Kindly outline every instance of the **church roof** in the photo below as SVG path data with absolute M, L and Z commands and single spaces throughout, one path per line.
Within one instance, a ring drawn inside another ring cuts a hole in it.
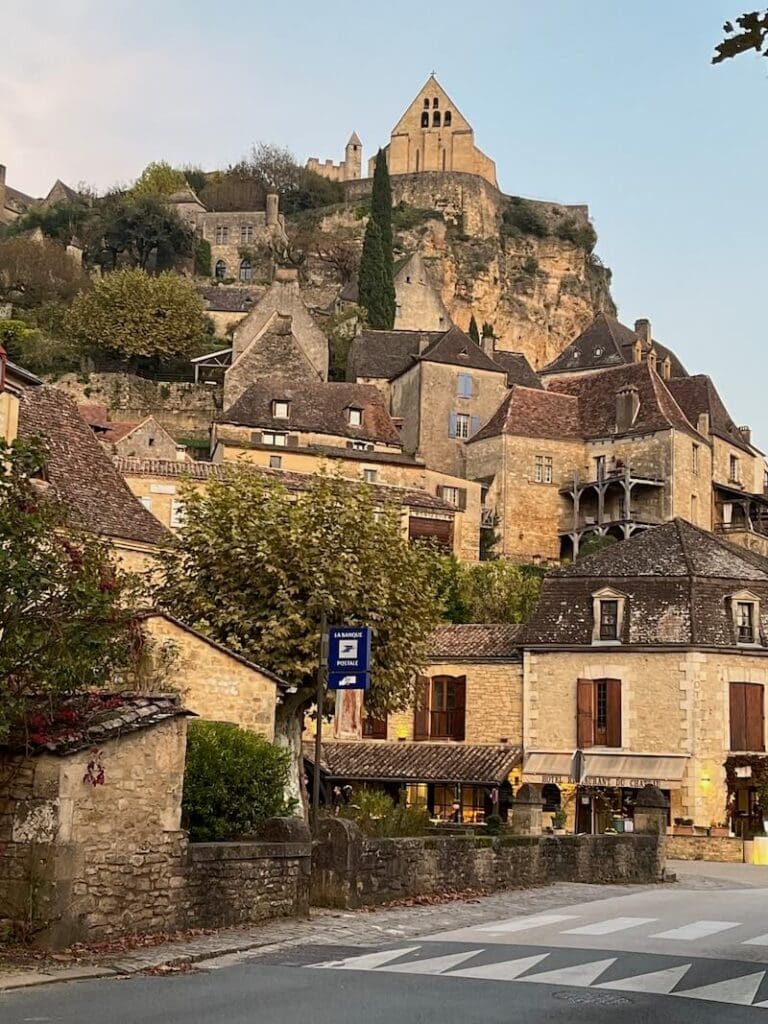
M 540 374 L 570 373 L 611 367 L 634 361 L 634 346 L 639 337 L 635 331 L 623 324 L 616 318 L 604 312 L 600 312 L 565 350 L 542 370 Z M 653 347 L 660 362 L 669 356 L 672 377 L 686 376 L 687 372 L 673 352 L 653 339 Z

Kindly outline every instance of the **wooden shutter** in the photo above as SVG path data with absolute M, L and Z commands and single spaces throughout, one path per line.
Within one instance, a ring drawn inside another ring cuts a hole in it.
M 449 416 L 449 436 L 455 438 L 457 435 L 457 412 L 451 412 Z
M 730 745 L 731 751 L 743 751 L 747 749 L 746 725 L 746 697 L 744 683 L 730 683 Z
M 607 702 L 607 712 L 606 745 L 610 747 L 622 747 L 621 722 L 621 681 L 614 679 L 606 679 Z
M 451 739 L 458 741 L 463 741 L 465 737 L 466 703 L 466 676 L 457 677 L 453 680 L 454 702 L 454 706 L 452 718 Z
M 753 751 L 765 751 L 764 730 L 764 689 L 762 684 L 744 684 L 745 696 L 745 728 L 746 750 Z
M 594 697 L 595 689 L 593 679 L 577 679 L 577 747 L 586 748 L 594 745 Z
M 477 433 L 480 428 L 480 417 L 477 415 L 472 415 L 470 425 L 470 437 Z
M 458 488 L 458 509 L 462 511 L 466 510 L 467 506 L 467 488 Z
M 432 540 L 438 547 L 451 551 L 453 544 L 453 524 L 451 519 L 442 520 L 415 516 L 410 516 L 409 521 L 409 540 Z
M 430 704 L 430 681 L 428 677 L 421 675 L 416 678 L 414 712 L 413 735 L 414 740 L 429 740 Z

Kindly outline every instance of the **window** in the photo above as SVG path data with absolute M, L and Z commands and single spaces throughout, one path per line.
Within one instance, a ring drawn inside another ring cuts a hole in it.
M 229 230 L 227 226 L 223 225 L 217 225 L 215 237 L 216 239 L 216 244 L 226 244 L 228 241 Z
M 250 259 L 246 258 L 241 261 L 239 271 L 239 279 L 243 282 L 249 282 L 252 278 L 252 265 Z
M 606 459 L 605 455 L 594 457 L 596 479 L 599 481 L 603 480 L 605 476 Z
M 437 108 L 439 105 L 439 101 L 437 97 L 433 97 L 433 108 Z
M 470 415 L 461 413 L 450 413 L 449 436 L 463 439 L 467 439 L 470 435 L 470 428 L 471 420 Z
M 420 676 L 417 682 L 416 705 L 414 716 L 414 740 L 445 739 L 464 741 L 465 734 L 466 677 L 437 676 L 432 679 Z
M 148 446 L 152 448 L 155 444 L 155 438 L 151 436 L 148 439 Z
M 266 431 L 262 433 L 261 443 L 274 446 L 285 447 L 287 443 L 287 434 L 273 431 Z
M 444 117 L 444 126 L 447 127 L 451 126 L 452 119 L 452 115 L 451 111 L 446 111 Z
M 365 483 L 371 484 L 376 483 L 377 479 L 377 470 L 373 468 L 363 468 L 363 479 Z
M 358 427 L 362 426 L 362 410 L 358 408 L 350 408 L 348 411 L 348 421 L 350 426 Z
M 278 455 L 269 455 L 269 467 L 273 469 L 282 469 L 282 456 Z
M 577 745 L 580 749 L 596 746 L 621 747 L 621 681 L 616 679 L 577 679 Z
M 755 642 L 754 616 L 754 604 L 750 602 L 740 601 L 736 603 L 736 618 L 737 642 L 744 644 L 751 644 Z
M 373 444 L 367 442 L 361 441 L 354 441 L 350 443 L 351 450 L 362 451 L 369 451 L 374 450 Z
M 426 111 L 422 113 L 421 120 L 421 128 L 429 128 L 429 113 Z M 417 152 L 417 165 L 418 163 L 418 150 Z M 417 168 L 418 171 L 418 165 Z
M 223 280 L 226 276 L 226 264 L 224 260 L 218 259 L 215 265 L 215 278 L 218 280 Z
M 471 398 L 473 393 L 473 377 L 469 374 L 460 373 L 458 376 L 458 397 L 463 398 Z
M 553 462 L 552 457 L 540 456 L 535 456 L 534 467 L 534 482 L 545 483 L 552 483 L 553 477 Z
M 729 478 L 731 482 L 740 482 L 740 473 L 739 458 L 734 455 L 730 455 L 729 464 Z
M 253 240 L 253 227 L 250 223 L 245 225 L 241 225 L 240 230 L 240 240 L 241 244 L 250 244 Z
M 385 713 L 378 715 L 366 711 L 362 724 L 362 735 L 364 739 L 374 739 L 387 740 L 388 717 Z
M 695 476 L 699 474 L 699 468 L 700 446 L 694 442 L 692 445 L 692 472 Z
M 276 418 L 288 419 L 289 415 L 290 402 L 283 400 L 276 400 L 272 402 L 272 416 Z
M 599 638 L 604 641 L 618 640 L 618 609 L 619 605 L 618 600 L 612 599 L 605 599 L 599 601 L 600 609 Z
M 440 127 L 441 121 L 441 116 L 439 111 L 435 110 L 433 113 L 433 127 Z
M 428 110 L 430 106 L 430 103 L 429 98 L 425 98 L 423 104 L 425 109 Z
M 466 509 L 467 501 L 467 488 L 452 486 L 437 485 L 437 496 L 446 502 L 456 506 L 460 510 Z
M 762 684 L 731 682 L 729 688 L 730 720 L 730 751 L 765 751 L 764 726 L 764 688 Z
M 183 500 L 174 498 L 171 502 L 170 524 L 171 528 L 179 528 L 183 527 L 185 519 Z

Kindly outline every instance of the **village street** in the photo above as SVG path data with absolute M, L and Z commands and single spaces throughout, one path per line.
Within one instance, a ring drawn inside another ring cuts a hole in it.
M 308 924 L 292 922 L 263 929 L 264 946 L 200 960 L 206 949 L 226 948 L 226 933 L 199 940 L 193 973 L 162 977 L 140 974 L 9 991 L 0 995 L 0 1017 L 5 1024 L 35 1021 L 63 1024 L 102 1019 L 118 1024 L 174 1024 L 191 1019 L 202 1024 L 305 1021 L 314 1024 L 409 1021 L 471 1024 L 475 1022 L 604 1021 L 620 1015 L 623 1022 L 735 1022 L 760 1020 L 768 1009 L 768 939 L 765 910 L 768 893 L 768 867 L 678 862 L 669 867 L 679 875 L 676 885 L 619 887 L 563 884 L 525 892 L 508 892 L 470 902 L 392 909 L 369 913 L 321 914 Z M 168 947 L 127 957 L 121 967 L 134 972 L 157 963 L 173 949 Z

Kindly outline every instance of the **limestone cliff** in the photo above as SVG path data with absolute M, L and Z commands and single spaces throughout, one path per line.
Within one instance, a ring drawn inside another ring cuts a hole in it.
M 565 348 L 598 311 L 616 312 L 609 290 L 610 273 L 593 253 L 596 237 L 589 220 L 587 208 L 508 197 L 475 175 L 451 173 L 425 173 L 392 176 L 396 243 L 401 254 L 418 250 L 454 322 L 466 330 L 472 313 L 481 327 L 485 321 L 493 325 L 499 348 L 524 352 L 535 367 L 542 367 Z M 365 226 L 370 179 L 345 183 L 347 201 L 344 206 L 317 212 L 310 222 L 314 236 L 303 271 L 309 301 L 318 308 L 330 308 L 340 285 L 339 260 L 328 260 L 328 250 L 334 246 L 359 251 Z M 307 245 L 307 219 L 287 223 L 289 234 L 303 234 Z

